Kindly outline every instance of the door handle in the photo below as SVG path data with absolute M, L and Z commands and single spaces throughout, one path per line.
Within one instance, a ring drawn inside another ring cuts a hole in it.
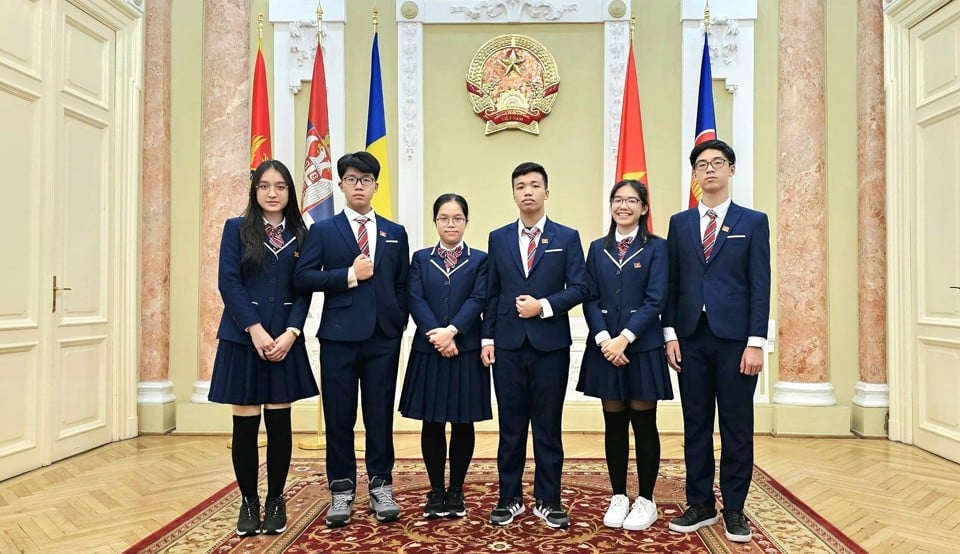
M 73 289 L 69 287 L 57 287 L 57 277 L 55 274 L 53 277 L 53 283 L 52 287 L 53 295 L 52 308 L 52 312 L 56 313 L 57 299 L 57 293 L 61 291 L 70 291 Z
M 960 286 L 951 286 L 948 288 L 956 289 L 960 290 Z

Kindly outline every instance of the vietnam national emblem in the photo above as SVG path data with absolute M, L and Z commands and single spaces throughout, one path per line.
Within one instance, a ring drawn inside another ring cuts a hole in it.
M 466 78 L 466 87 L 475 113 L 486 122 L 485 135 L 508 129 L 516 129 L 539 135 L 539 121 L 549 114 L 556 99 L 559 87 L 559 75 L 555 59 L 539 41 L 525 35 L 511 34 L 494 37 L 479 48 L 471 61 Z

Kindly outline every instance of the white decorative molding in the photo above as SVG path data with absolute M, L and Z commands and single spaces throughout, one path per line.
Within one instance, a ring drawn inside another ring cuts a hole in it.
M 625 21 L 608 21 L 604 23 L 605 59 L 605 91 L 604 128 L 608 130 L 604 137 L 604 183 L 613 183 L 615 178 L 624 88 L 629 48 L 629 9 Z M 599 228 L 604 230 L 610 220 L 610 208 L 607 199 L 608 192 L 607 187 L 601 187 L 598 202 L 602 207 Z
M 272 144 L 274 157 L 288 164 L 298 184 L 302 179 L 304 152 L 295 152 L 297 118 L 295 110 L 295 96 L 300 93 L 303 82 L 311 82 L 317 39 L 316 0 L 270 0 L 268 14 L 274 31 Z M 334 161 L 345 153 L 345 107 L 345 63 L 344 46 L 346 9 L 344 0 L 322 0 L 323 15 L 322 26 L 322 42 L 327 90 L 327 100 L 331 139 L 331 156 Z M 343 205 L 342 195 L 334 195 L 334 210 L 339 211 Z
M 727 92 L 733 96 L 732 136 L 717 137 L 732 145 L 743 163 L 738 165 L 732 199 L 741 206 L 754 207 L 754 79 L 755 23 L 757 16 L 757 0 L 713 0 L 711 4 L 710 53 L 713 80 L 723 79 Z M 690 169 L 687 159 L 694 142 L 700 71 L 703 46 L 703 12 L 704 4 L 702 0 L 681 0 L 682 33 L 681 108 L 681 142 L 680 151 L 681 175 L 689 175 Z M 689 194 L 689 181 L 684 179 L 680 191 L 680 205 L 686 207 Z M 722 99 L 714 97 L 715 103 Z
M 140 381 L 137 386 L 137 403 L 141 405 L 160 405 L 168 403 L 175 402 L 176 398 L 173 392 L 173 381 Z
M 406 21 L 398 18 L 398 119 L 400 138 L 397 175 L 398 197 L 398 217 L 405 227 L 414 250 L 423 244 L 423 221 L 424 199 L 423 195 L 424 163 L 423 147 L 424 141 L 423 108 L 423 25 L 419 22 Z
M 191 403 L 202 403 L 206 404 L 211 403 L 208 399 L 210 388 L 210 380 L 196 380 L 193 385 L 193 390 L 191 396 Z
M 401 4 L 410 4 L 410 0 L 397 0 L 397 21 L 411 20 L 431 24 L 521 23 L 596 23 L 609 19 L 608 7 L 612 0 L 418 0 L 413 3 L 417 6 L 416 14 L 411 17 L 404 16 L 400 11 Z M 629 13 L 619 18 L 629 20 Z
M 706 31 L 710 39 L 710 58 L 722 60 L 724 64 L 729 65 L 733 62 L 733 58 L 737 49 L 737 36 L 739 33 L 739 21 L 725 17 L 720 17 L 715 19 L 711 19 L 710 27 Z M 705 25 L 701 23 L 701 32 L 703 32 Z
M 858 381 L 855 386 L 855 396 L 851 402 L 855 405 L 870 408 L 884 408 L 889 407 L 889 385 L 885 384 L 872 384 Z
M 793 406 L 833 406 L 837 404 L 833 384 L 828 382 L 820 383 L 803 383 L 779 381 L 774 386 L 774 404 Z
M 505 15 L 508 22 L 517 22 L 522 21 L 524 17 L 531 19 L 543 19 L 551 22 L 560 20 L 567 11 L 577 11 L 577 2 L 567 2 L 561 3 L 548 0 L 474 0 L 466 3 L 455 4 L 450 7 L 450 13 L 461 13 L 473 20 L 487 19 L 495 20 Z

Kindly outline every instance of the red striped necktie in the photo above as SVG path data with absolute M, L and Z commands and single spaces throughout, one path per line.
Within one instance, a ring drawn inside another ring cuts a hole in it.
M 368 256 L 370 253 L 368 239 L 366 225 L 370 219 L 362 216 L 354 219 L 359 225 L 357 236 L 357 241 L 359 249 L 363 255 Z
M 270 245 L 276 250 L 282 248 L 284 245 L 284 241 L 282 235 L 283 225 L 274 226 L 269 223 L 265 223 L 265 231 Z
M 716 237 L 717 226 L 716 222 L 717 218 L 717 213 L 711 209 L 706 212 L 706 214 L 710 219 L 705 230 L 702 244 L 704 260 L 709 261 L 715 243 Z
M 525 229 L 521 231 L 524 236 L 528 237 L 529 241 L 527 249 L 526 262 L 527 273 L 532 269 L 535 257 L 535 253 L 537 245 L 537 238 L 541 231 L 536 227 L 532 227 L 531 229 Z
M 623 260 L 628 249 L 631 243 L 632 243 L 633 237 L 627 237 L 617 242 L 619 261 Z
M 459 246 L 454 249 L 446 249 L 438 246 L 438 253 L 443 260 L 446 269 L 452 269 L 457 263 L 458 259 L 462 252 L 462 246 Z

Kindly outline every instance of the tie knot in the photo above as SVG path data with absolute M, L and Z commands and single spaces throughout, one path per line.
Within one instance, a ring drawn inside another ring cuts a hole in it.
M 462 246 L 459 246 L 453 249 L 447 249 L 442 247 L 438 247 L 438 251 L 441 256 L 453 255 L 458 257 L 462 251 Z
M 365 225 L 366 223 L 370 221 L 370 219 L 366 217 L 362 216 L 353 219 L 361 225 Z
M 708 216 L 711 220 L 715 220 L 718 217 L 716 212 L 714 210 L 710 209 L 706 212 L 707 218 Z
M 633 237 L 627 237 L 617 242 L 618 246 L 619 247 L 624 248 L 628 247 L 632 243 Z
M 531 240 L 535 240 L 535 238 L 539 235 L 540 231 L 535 225 L 533 228 L 527 229 L 522 230 L 523 235 L 527 237 Z

